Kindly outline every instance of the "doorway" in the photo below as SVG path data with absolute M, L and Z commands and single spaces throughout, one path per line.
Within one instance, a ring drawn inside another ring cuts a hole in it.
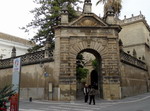
M 92 70 L 91 75 L 91 86 L 94 86 L 95 89 L 98 90 L 98 74 L 96 70 Z
M 100 54 L 96 51 L 92 49 L 86 49 L 84 50 L 83 50 L 77 55 L 76 62 L 77 65 L 76 70 L 77 85 L 77 89 L 76 94 L 77 99 L 80 99 L 84 97 L 83 93 L 83 89 L 85 84 L 90 85 L 94 85 L 95 89 L 99 92 L 102 91 L 101 88 L 101 82 L 100 82 L 102 77 L 101 76 L 101 60 L 102 62 Z M 86 74 L 86 77 L 82 78 L 80 78 L 80 76 L 83 77 L 84 73 L 82 76 L 82 74 L 77 72 L 77 71 L 81 71 L 80 70 L 84 72 L 87 70 L 88 70 L 88 74 Z M 78 69 L 79 67 L 83 69 Z M 99 95 L 99 93 L 97 94 Z M 101 96 L 97 96 L 99 97 Z M 78 74 L 80 75 L 77 75 Z

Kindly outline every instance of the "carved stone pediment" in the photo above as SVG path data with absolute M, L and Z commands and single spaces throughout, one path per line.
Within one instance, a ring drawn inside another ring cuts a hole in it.
M 95 26 L 102 25 L 103 27 L 103 24 L 101 24 L 96 20 L 90 17 L 85 17 L 80 20 L 75 24 L 73 25 L 84 26 Z
M 107 25 L 104 21 L 97 17 L 93 16 L 82 16 L 80 17 L 69 25 L 73 26 L 107 26 Z

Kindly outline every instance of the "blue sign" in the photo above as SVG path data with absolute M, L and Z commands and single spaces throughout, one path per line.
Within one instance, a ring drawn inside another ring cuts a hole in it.
M 45 77 L 48 77 L 49 75 L 46 71 L 44 74 Z

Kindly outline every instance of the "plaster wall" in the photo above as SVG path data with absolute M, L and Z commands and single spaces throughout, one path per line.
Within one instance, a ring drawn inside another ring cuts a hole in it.
M 16 56 L 22 55 L 27 53 L 28 51 L 26 50 L 33 46 L 29 45 L 25 45 L 21 43 L 17 42 L 10 41 L 6 40 L 0 39 L 0 53 L 2 57 L 1 58 L 3 59 L 12 57 L 11 56 L 12 49 L 15 45 L 16 51 Z
M 20 91 L 20 97 L 24 99 L 28 99 L 29 97 L 33 97 L 33 99 L 48 99 L 49 97 L 49 83 L 52 83 L 53 88 L 55 87 L 55 83 L 58 83 L 55 81 L 58 81 L 58 78 L 55 78 L 53 74 L 54 64 L 53 62 L 49 62 L 51 63 L 36 64 L 32 65 L 22 66 L 21 71 Z M 1 88 L 6 85 L 10 85 L 12 81 L 12 68 L 7 68 L 9 69 L 1 69 L 0 72 L 0 88 Z M 45 73 L 49 74 L 46 77 Z

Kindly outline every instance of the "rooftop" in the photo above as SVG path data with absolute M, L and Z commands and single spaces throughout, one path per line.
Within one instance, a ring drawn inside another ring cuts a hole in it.
M 14 36 L 0 32 L 0 39 L 11 41 L 21 43 L 25 45 L 32 45 L 29 41 L 29 40 L 24 39 Z
M 130 18 L 126 18 L 126 17 L 125 15 L 123 20 L 119 20 L 117 21 L 119 25 L 125 25 L 132 24 L 133 23 L 142 21 L 144 23 L 148 30 L 150 30 L 150 27 L 146 20 L 144 15 L 140 12 L 140 14 L 136 16 L 135 17 L 132 13 L 132 16 Z

